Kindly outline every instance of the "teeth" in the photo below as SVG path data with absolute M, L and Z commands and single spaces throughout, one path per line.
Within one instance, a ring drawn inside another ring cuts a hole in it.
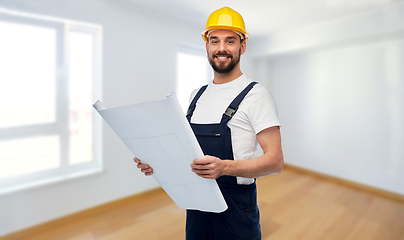
M 220 60 L 226 60 L 228 58 L 226 57 L 216 57 Z

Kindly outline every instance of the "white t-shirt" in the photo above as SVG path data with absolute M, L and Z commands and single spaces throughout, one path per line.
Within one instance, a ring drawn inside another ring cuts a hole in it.
M 257 149 L 258 143 L 256 134 L 267 128 L 275 126 L 280 126 L 275 103 L 269 91 L 262 85 L 256 84 L 245 97 L 233 117 L 228 123 L 231 132 L 234 160 L 246 160 L 253 157 Z M 242 90 L 254 80 L 243 75 L 238 78 L 230 82 L 223 84 L 215 84 L 212 82 L 209 83 L 207 88 L 197 102 L 195 110 L 191 119 L 191 123 L 203 124 L 220 123 L 223 114 L 229 105 Z M 250 184 L 254 182 L 254 178 L 247 178 L 237 177 L 238 184 Z M 192 101 L 199 89 L 195 89 L 191 95 L 190 102 Z

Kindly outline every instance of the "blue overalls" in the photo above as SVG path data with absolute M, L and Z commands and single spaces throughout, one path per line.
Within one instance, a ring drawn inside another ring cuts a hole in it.
M 259 212 L 257 204 L 256 184 L 244 185 L 238 185 L 236 177 L 232 176 L 221 176 L 216 180 L 228 206 L 227 210 L 221 213 L 204 212 L 196 210 L 187 210 L 186 229 L 186 240 L 256 240 L 261 239 L 261 232 L 259 220 Z M 191 123 L 191 118 L 199 98 L 206 89 L 207 85 L 202 87 L 198 92 L 192 101 L 188 109 L 187 118 L 205 155 L 209 155 L 228 160 L 234 160 L 232 148 L 231 135 L 231 131 L 227 124 L 237 110 L 240 103 L 257 82 L 252 82 L 232 101 L 223 115 L 220 123 L 214 124 L 195 124 Z

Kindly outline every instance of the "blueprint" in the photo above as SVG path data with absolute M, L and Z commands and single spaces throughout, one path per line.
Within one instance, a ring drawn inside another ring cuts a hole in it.
M 106 122 L 122 140 L 135 156 L 143 163 L 149 164 L 153 169 L 153 176 L 160 185 L 176 204 L 179 208 L 205 211 L 210 212 L 222 212 L 227 209 L 227 205 L 215 180 L 201 178 L 191 171 L 190 165 L 194 159 L 205 157 L 182 110 L 174 94 L 169 94 L 166 99 L 120 107 L 106 109 L 99 100 L 93 106 Z

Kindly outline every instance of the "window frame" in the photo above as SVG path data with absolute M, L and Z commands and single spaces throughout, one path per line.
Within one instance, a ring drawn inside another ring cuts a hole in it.
M 47 184 L 54 183 L 88 175 L 99 173 L 103 171 L 101 151 L 101 120 L 96 116 L 96 112 L 92 110 L 93 144 L 93 157 L 92 161 L 70 165 L 69 161 L 69 78 L 68 74 L 69 70 L 69 58 L 68 54 L 69 44 L 68 38 L 69 32 L 81 32 L 93 35 L 93 58 L 92 101 L 94 102 L 101 98 L 102 62 L 102 29 L 101 25 L 92 24 L 45 16 L 26 13 L 0 8 L 0 19 L 1 21 L 34 26 L 51 28 L 56 30 L 56 50 L 55 75 L 56 87 L 55 122 L 27 125 L 5 128 L 0 128 L 0 141 L 34 137 L 56 135 L 60 136 L 60 166 L 55 169 L 44 170 L 3 178 L 0 179 L 0 195 L 9 193 Z

